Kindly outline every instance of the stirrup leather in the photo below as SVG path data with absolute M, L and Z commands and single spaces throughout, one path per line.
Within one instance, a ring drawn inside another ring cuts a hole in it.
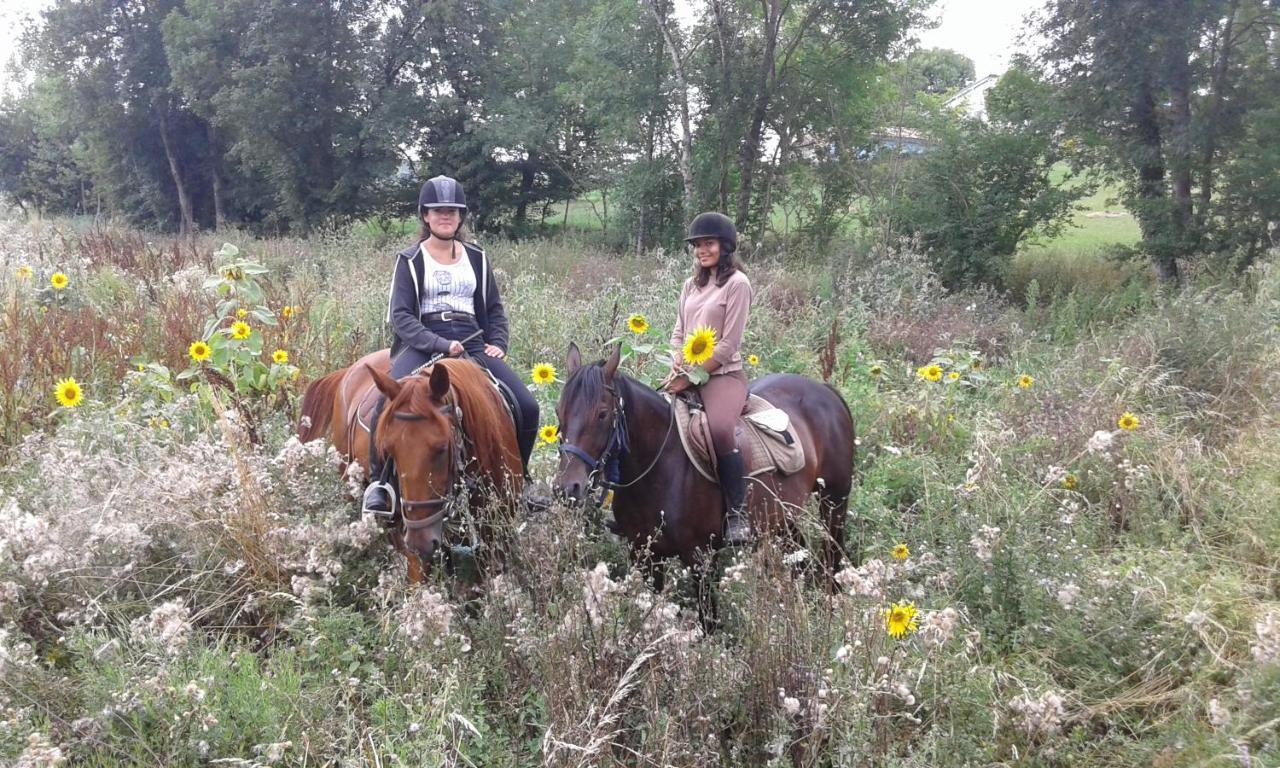
M 390 483 L 382 481 L 376 481 L 368 485 L 365 490 L 365 498 L 371 489 L 378 488 L 382 490 L 387 494 L 389 501 L 388 510 L 377 510 L 364 506 L 364 497 L 362 497 L 362 514 L 370 514 L 378 518 L 389 520 L 394 518 L 398 504 L 398 499 L 397 494 L 394 488 Z

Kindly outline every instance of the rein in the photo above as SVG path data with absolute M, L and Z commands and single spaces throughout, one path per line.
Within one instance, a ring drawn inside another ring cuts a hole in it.
M 399 499 L 401 526 L 406 531 L 424 529 L 449 520 L 456 494 L 465 465 L 465 437 L 462 430 L 462 411 L 452 403 L 448 403 L 439 410 L 440 414 L 446 416 L 450 420 L 453 438 L 450 443 L 449 475 L 446 484 L 447 491 L 444 495 L 431 499 L 421 500 Z M 396 411 L 390 414 L 394 419 L 408 421 L 419 421 L 428 418 L 423 414 Z M 436 510 L 426 518 L 418 519 L 410 519 L 407 514 L 416 512 Z
M 675 408 L 668 407 L 669 416 L 668 429 L 662 443 L 649 465 L 633 479 L 624 483 L 621 479 L 621 461 L 630 451 L 630 436 L 624 399 L 614 387 L 605 387 L 607 391 L 616 398 L 613 424 L 607 444 L 599 458 L 593 459 L 586 451 L 575 445 L 566 443 L 559 446 L 559 450 L 583 462 L 590 470 L 590 478 L 600 478 L 603 469 L 602 491 L 631 487 L 641 481 L 653 470 L 665 451 L 675 425 Z

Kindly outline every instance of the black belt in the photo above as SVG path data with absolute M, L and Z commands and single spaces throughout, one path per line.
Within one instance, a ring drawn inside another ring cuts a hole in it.
M 429 313 L 423 316 L 423 320 L 428 323 L 438 322 L 467 321 L 473 323 L 477 322 L 473 314 L 454 310 L 447 311 L 435 312 Z

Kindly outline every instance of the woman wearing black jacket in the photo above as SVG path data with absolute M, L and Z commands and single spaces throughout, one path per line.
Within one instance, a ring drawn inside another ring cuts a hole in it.
M 517 437 L 525 472 L 538 430 L 539 406 L 526 386 L 505 362 L 509 328 L 495 279 L 484 250 L 456 238 L 467 210 L 465 192 L 455 179 L 439 175 L 425 183 L 419 196 L 419 211 L 422 223 L 418 244 L 398 254 L 391 282 L 388 318 L 393 330 L 390 374 L 395 378 L 405 377 L 437 354 L 456 356 L 466 353 L 500 379 L 515 396 L 519 413 Z M 390 499 L 383 484 L 375 482 L 364 491 L 364 510 L 380 514 L 390 514 Z M 384 475 L 381 459 L 370 447 L 370 479 L 377 481 Z M 373 415 L 374 423 L 384 403 L 380 400 Z

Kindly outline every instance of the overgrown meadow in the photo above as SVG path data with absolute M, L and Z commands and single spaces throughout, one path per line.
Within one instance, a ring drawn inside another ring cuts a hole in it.
M 823 575 L 804 550 L 782 541 L 718 563 L 722 627 L 708 636 L 698 623 L 689 579 L 676 576 L 656 595 L 589 515 L 562 508 L 512 522 L 503 573 L 477 585 L 467 567 L 413 591 L 379 524 L 361 519 L 331 447 L 291 437 L 304 385 L 387 341 L 382 319 L 396 243 L 353 232 L 263 241 L 233 234 L 188 241 L 69 221 L 0 225 L 0 733 L 0 762 L 13 765 L 956 766 L 1280 766 L 1280 277 L 1273 260 L 1227 282 L 1199 275 L 1183 293 L 1161 294 L 1134 267 L 1050 252 L 1018 262 L 1011 296 L 944 293 L 913 248 L 747 262 L 757 294 L 744 351 L 758 358 L 751 375 L 784 370 L 830 380 L 852 407 L 860 438 L 844 569 Z M 668 333 L 687 259 L 680 253 L 609 256 L 585 241 L 488 242 L 506 296 L 515 368 L 562 363 L 570 340 L 597 354 L 640 313 L 658 342 Z M 535 473 L 549 480 L 557 463 L 553 446 L 538 448 Z M 557 383 L 538 386 L 545 424 L 553 423 Z

